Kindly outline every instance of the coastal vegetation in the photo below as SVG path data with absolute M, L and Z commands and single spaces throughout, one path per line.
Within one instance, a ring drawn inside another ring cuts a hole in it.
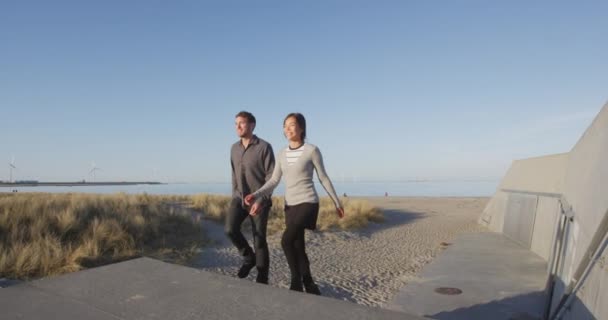
M 0 278 L 27 279 L 70 272 L 142 256 L 149 256 L 167 261 L 186 264 L 205 244 L 205 236 L 202 226 L 206 219 L 222 223 L 230 202 L 230 197 L 206 194 L 188 195 L 150 195 L 146 194 L 130 195 L 122 193 L 109 195 L 70 193 L 0 193 Z M 333 204 L 329 198 L 321 198 L 318 226 L 318 231 L 337 230 L 349 230 L 363 228 L 370 222 L 381 222 L 383 218 L 382 211 L 370 205 L 367 201 L 347 198 L 342 199 L 346 214 L 343 219 L 338 219 Z M 274 197 L 268 224 L 269 235 L 284 230 L 284 203 L 282 198 Z

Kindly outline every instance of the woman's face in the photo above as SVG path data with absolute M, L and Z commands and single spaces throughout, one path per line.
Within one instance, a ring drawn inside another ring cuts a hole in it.
M 290 117 L 284 121 L 284 133 L 286 137 L 289 141 L 301 141 L 301 135 L 303 131 L 298 125 L 297 121 L 296 121 L 295 117 Z

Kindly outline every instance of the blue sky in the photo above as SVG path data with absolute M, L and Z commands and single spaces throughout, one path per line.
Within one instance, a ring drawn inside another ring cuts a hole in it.
M 606 2 L 474 1 L 134 1 L 0 1 L 0 159 L 0 180 L 8 180 L 11 155 L 15 156 L 15 179 L 62 180 L 87 180 L 92 160 L 98 165 L 97 180 L 151 180 L 197 182 L 229 182 L 229 147 L 235 141 L 234 116 L 240 110 L 249 110 L 259 119 L 256 133 L 279 149 L 285 145 L 281 123 L 287 112 L 302 112 L 308 119 L 308 141 L 321 147 L 330 176 L 338 181 L 361 180 L 500 178 L 514 159 L 569 151 L 608 99 L 608 26 Z

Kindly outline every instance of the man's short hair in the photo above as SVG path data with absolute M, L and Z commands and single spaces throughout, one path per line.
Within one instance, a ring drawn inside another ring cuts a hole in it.
M 256 120 L 254 116 L 254 115 L 249 112 L 245 111 L 240 111 L 242 112 L 237 113 L 235 117 L 235 118 L 240 117 L 246 118 L 249 123 L 251 123 L 256 124 Z

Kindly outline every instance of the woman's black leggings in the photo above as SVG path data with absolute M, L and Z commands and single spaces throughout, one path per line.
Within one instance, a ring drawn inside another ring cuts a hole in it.
M 285 213 L 286 228 L 282 237 L 282 246 L 290 269 L 292 284 L 297 283 L 301 284 L 303 279 L 312 281 L 308 258 L 305 249 L 305 229 L 315 229 L 316 225 L 316 221 L 319 209 L 319 203 L 304 203 L 292 206 L 286 206 Z

